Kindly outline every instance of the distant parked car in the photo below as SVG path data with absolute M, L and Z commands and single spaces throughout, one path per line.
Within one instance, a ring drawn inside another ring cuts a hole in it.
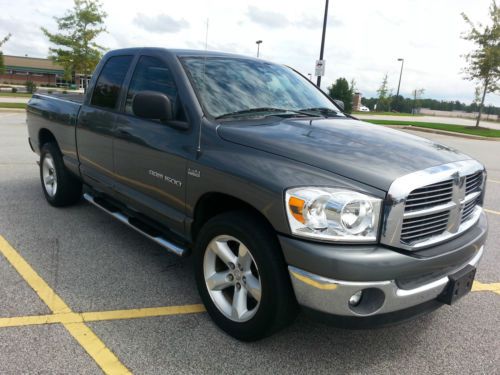
M 364 112 L 370 112 L 370 109 L 367 107 L 362 105 L 361 107 L 360 105 L 359 111 Z

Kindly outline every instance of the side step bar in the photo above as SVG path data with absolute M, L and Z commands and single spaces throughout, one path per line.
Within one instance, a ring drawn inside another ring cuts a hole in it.
M 161 235 L 155 236 L 151 235 L 147 233 L 136 225 L 131 222 L 130 217 L 119 211 L 114 212 L 100 204 L 96 200 L 92 195 L 88 193 L 84 193 L 83 198 L 103 211 L 109 214 L 121 222 L 125 224 L 138 232 L 144 236 L 155 242 L 169 251 L 179 256 L 185 256 L 189 253 L 188 249 L 179 246 L 171 242 L 162 236 Z

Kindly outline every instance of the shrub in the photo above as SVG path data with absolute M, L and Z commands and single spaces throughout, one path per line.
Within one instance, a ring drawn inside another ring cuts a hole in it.
M 12 93 L 17 93 L 18 90 L 16 89 L 18 88 L 12 87 L 11 90 Z

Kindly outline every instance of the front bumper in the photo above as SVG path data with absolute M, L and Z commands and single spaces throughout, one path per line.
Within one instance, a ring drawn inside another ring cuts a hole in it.
M 443 293 L 449 281 L 448 275 L 439 279 L 412 289 L 401 289 L 394 280 L 371 282 L 355 282 L 336 280 L 319 276 L 289 265 L 289 271 L 297 300 L 302 305 L 326 313 L 343 316 L 370 316 L 376 314 L 384 314 L 413 307 L 435 299 Z M 356 306 L 350 306 L 349 299 L 360 290 L 364 293 L 360 304 Z M 475 256 L 467 263 L 476 268 L 483 254 L 484 248 L 482 246 Z
M 469 265 L 476 267 L 482 256 L 488 228 L 486 216 L 483 212 L 477 223 L 461 236 L 434 247 L 414 252 L 400 251 L 380 245 L 335 245 L 309 242 L 289 237 L 278 236 L 287 262 L 292 283 L 299 304 L 314 310 L 338 316 L 360 318 L 373 317 L 410 309 L 436 300 L 448 285 L 449 276 Z M 349 305 L 349 298 L 362 289 L 364 297 L 358 307 Z

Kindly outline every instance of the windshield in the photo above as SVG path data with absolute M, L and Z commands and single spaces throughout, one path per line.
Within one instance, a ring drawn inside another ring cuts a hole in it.
M 277 112 L 303 115 L 308 113 L 317 115 L 345 117 L 334 104 L 313 85 L 290 68 L 262 61 L 224 57 L 189 57 L 183 58 L 184 64 L 192 78 L 193 84 L 205 110 L 215 118 L 238 116 L 256 116 L 268 113 L 275 116 Z

